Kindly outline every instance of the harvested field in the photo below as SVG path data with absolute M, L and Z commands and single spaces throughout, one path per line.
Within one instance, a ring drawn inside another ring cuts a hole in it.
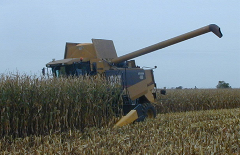
M 240 108 L 235 109 L 213 110 L 184 112 L 180 113 L 158 114 L 157 118 L 143 122 L 137 123 L 114 129 L 110 127 L 96 128 L 89 128 L 83 133 L 77 130 L 71 130 L 67 132 L 59 134 L 52 134 L 45 136 L 33 136 L 22 139 L 17 139 L 12 141 L 4 139 L 0 139 L 0 154 L 4 154 L 13 153 L 18 154 L 22 153 L 31 154 L 93 154 L 232 154 L 240 152 Z

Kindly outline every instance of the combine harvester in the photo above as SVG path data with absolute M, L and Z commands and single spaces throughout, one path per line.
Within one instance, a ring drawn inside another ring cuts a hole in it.
M 50 62 L 46 64 L 47 67 L 52 69 L 52 72 L 55 77 L 58 77 L 62 75 L 67 76 L 78 76 L 89 75 L 93 76 L 99 74 L 104 75 L 106 79 L 113 83 L 117 83 L 121 84 L 123 92 L 122 98 L 123 100 L 123 105 L 122 110 L 124 115 L 115 125 L 115 127 L 125 125 L 131 123 L 135 121 L 143 121 L 146 117 L 151 118 L 156 117 L 156 111 L 154 107 L 151 103 L 154 103 L 156 98 L 156 84 L 154 80 L 153 71 L 152 69 L 145 70 L 137 66 L 136 65 L 134 60 L 131 59 L 166 47 L 189 39 L 209 32 L 212 32 L 220 38 L 223 37 L 219 27 L 214 24 L 210 25 L 206 26 L 184 34 L 161 42 L 144 48 L 122 56 L 118 57 L 112 40 L 92 39 L 92 43 L 66 43 L 64 59 Z M 163 89 L 160 94 L 164 94 L 166 93 Z

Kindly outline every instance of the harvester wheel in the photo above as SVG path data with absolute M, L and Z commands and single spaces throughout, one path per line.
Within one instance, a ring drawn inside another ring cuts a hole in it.
M 146 118 L 155 118 L 156 116 L 156 110 L 154 106 L 150 103 L 146 103 L 142 104 L 143 106 L 143 111 Z

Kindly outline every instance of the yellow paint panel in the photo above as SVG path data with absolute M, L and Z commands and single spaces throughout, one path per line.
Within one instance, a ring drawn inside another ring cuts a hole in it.
M 146 79 L 138 83 L 129 87 L 128 88 L 129 93 L 131 100 L 134 100 L 146 94 L 148 90 L 147 86 L 147 82 Z
M 155 103 L 155 100 L 153 95 L 152 92 L 154 88 L 154 84 L 153 84 L 149 86 L 148 87 L 148 91 L 146 95 L 145 93 L 146 98 L 152 103 Z
M 68 48 L 66 55 L 66 58 L 81 58 L 81 57 L 86 59 L 86 57 L 89 61 L 89 59 L 93 59 L 96 58 L 96 54 L 95 50 L 93 46 L 93 44 L 89 44 L 91 43 L 87 44 L 78 44 L 77 46 L 73 46 L 69 47 Z

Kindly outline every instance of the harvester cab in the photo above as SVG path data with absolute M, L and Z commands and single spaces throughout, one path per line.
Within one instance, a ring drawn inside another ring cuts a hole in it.
M 156 111 L 152 103 L 154 103 L 156 98 L 156 85 L 153 74 L 153 69 L 146 70 L 136 66 L 135 62 L 133 58 L 149 53 L 197 36 L 210 32 L 212 32 L 220 38 L 223 37 L 219 27 L 214 24 L 209 25 L 184 34 L 161 42 L 144 48 L 119 57 L 118 57 L 112 40 L 92 39 L 92 43 L 66 43 L 65 51 L 64 55 L 64 59 L 50 62 L 46 64 L 47 67 L 52 69 L 53 76 L 58 77 L 62 75 L 64 76 L 68 76 L 95 75 L 100 74 L 105 76 L 107 80 L 113 83 L 118 83 L 122 85 L 123 95 L 122 94 L 123 104 L 123 112 L 124 116 L 119 120 L 115 126 L 122 126 L 133 122 L 134 121 L 143 121 L 147 117 L 153 118 L 156 117 Z M 165 91 L 161 91 L 162 95 L 166 93 Z

